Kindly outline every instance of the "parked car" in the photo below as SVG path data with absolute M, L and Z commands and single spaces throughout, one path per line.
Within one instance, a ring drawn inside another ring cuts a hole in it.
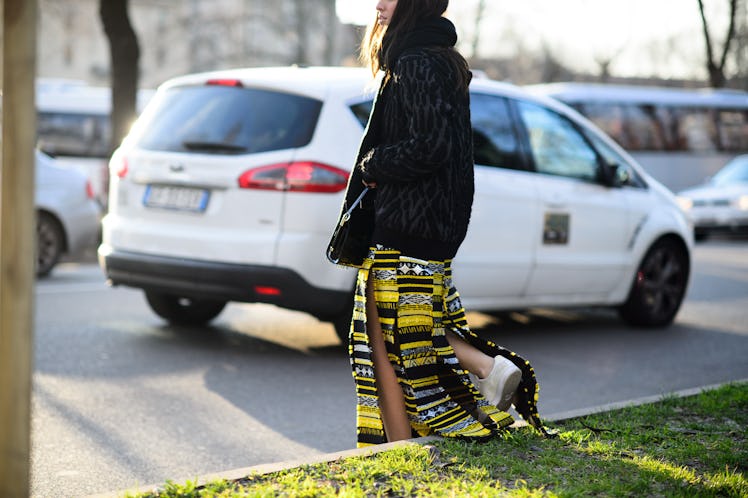
M 110 211 L 104 219 L 99 259 L 111 284 L 141 288 L 154 312 L 174 324 L 202 324 L 216 317 L 228 301 L 272 303 L 285 308 L 304 311 L 334 323 L 340 336 L 346 338 L 356 271 L 339 269 L 325 260 L 325 250 L 372 103 L 374 87 L 365 69 L 292 67 L 237 70 L 185 76 L 166 82 L 159 90 L 111 161 Z M 477 78 L 471 83 L 475 152 L 475 202 L 468 235 L 454 262 L 457 286 L 468 309 L 493 310 L 548 306 L 594 305 L 616 307 L 628 323 L 660 327 L 671 323 L 682 301 L 689 279 L 692 230 L 671 192 L 647 175 L 624 151 L 579 114 L 555 100 L 532 96 L 514 86 Z
M 688 213 L 693 221 L 696 240 L 704 240 L 712 233 L 748 233 L 748 155 L 740 155 L 731 160 L 710 179 L 702 185 L 681 191 L 678 195 L 679 202 Z
M 87 247 L 95 247 L 100 231 L 101 209 L 94 196 L 91 184 L 86 175 L 69 168 L 58 166 L 53 158 L 37 150 L 35 158 L 35 200 L 37 219 L 37 241 L 36 274 L 40 277 L 48 275 L 56 265 L 62 255 L 66 253 L 75 254 Z

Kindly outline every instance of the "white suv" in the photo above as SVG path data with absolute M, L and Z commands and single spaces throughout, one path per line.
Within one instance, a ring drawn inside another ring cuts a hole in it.
M 326 262 L 324 254 L 373 99 L 373 85 L 365 69 L 288 67 L 235 70 L 181 77 L 163 84 L 111 161 L 110 211 L 104 219 L 100 261 L 111 284 L 142 288 L 153 311 L 174 324 L 202 324 L 217 316 L 228 301 L 271 303 L 334 322 L 340 337 L 347 336 L 355 274 Z M 556 101 L 530 95 L 513 86 L 476 78 L 471 86 L 475 152 L 475 199 L 469 233 L 454 263 L 457 282 L 466 308 L 480 310 L 516 309 L 529 307 L 596 305 L 617 307 L 626 322 L 659 327 L 671 323 L 680 306 L 689 281 L 692 230 L 671 193 L 650 177 L 621 149 L 580 115 Z

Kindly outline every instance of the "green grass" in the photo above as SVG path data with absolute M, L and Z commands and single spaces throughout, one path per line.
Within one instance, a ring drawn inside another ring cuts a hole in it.
M 193 483 L 179 484 L 168 482 L 158 494 L 128 495 L 140 498 L 153 497 L 322 497 L 326 496 L 369 497 L 415 496 L 420 497 L 487 496 L 537 497 L 619 496 L 748 497 L 748 388 L 748 384 L 728 386 L 687 398 L 669 398 L 656 403 L 555 423 L 560 437 L 546 440 L 529 428 L 520 428 L 503 438 L 480 443 L 440 439 L 432 444 L 403 446 L 373 456 L 352 458 L 264 475 L 255 475 L 236 481 L 220 481 L 199 488 Z

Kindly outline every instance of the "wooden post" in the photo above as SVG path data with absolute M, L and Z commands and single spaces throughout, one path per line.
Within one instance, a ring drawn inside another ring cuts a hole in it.
M 36 14 L 37 0 L 0 0 L 2 7 L 2 130 L 0 174 L 0 496 L 10 498 L 30 496 L 30 412 L 32 359 L 33 301 L 36 220 L 34 206 L 35 87 Z

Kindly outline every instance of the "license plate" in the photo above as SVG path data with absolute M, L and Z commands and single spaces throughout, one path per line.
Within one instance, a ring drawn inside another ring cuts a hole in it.
M 143 198 L 143 204 L 148 207 L 166 209 L 196 212 L 202 212 L 206 209 L 209 198 L 209 190 L 205 189 L 175 186 L 148 185 Z

